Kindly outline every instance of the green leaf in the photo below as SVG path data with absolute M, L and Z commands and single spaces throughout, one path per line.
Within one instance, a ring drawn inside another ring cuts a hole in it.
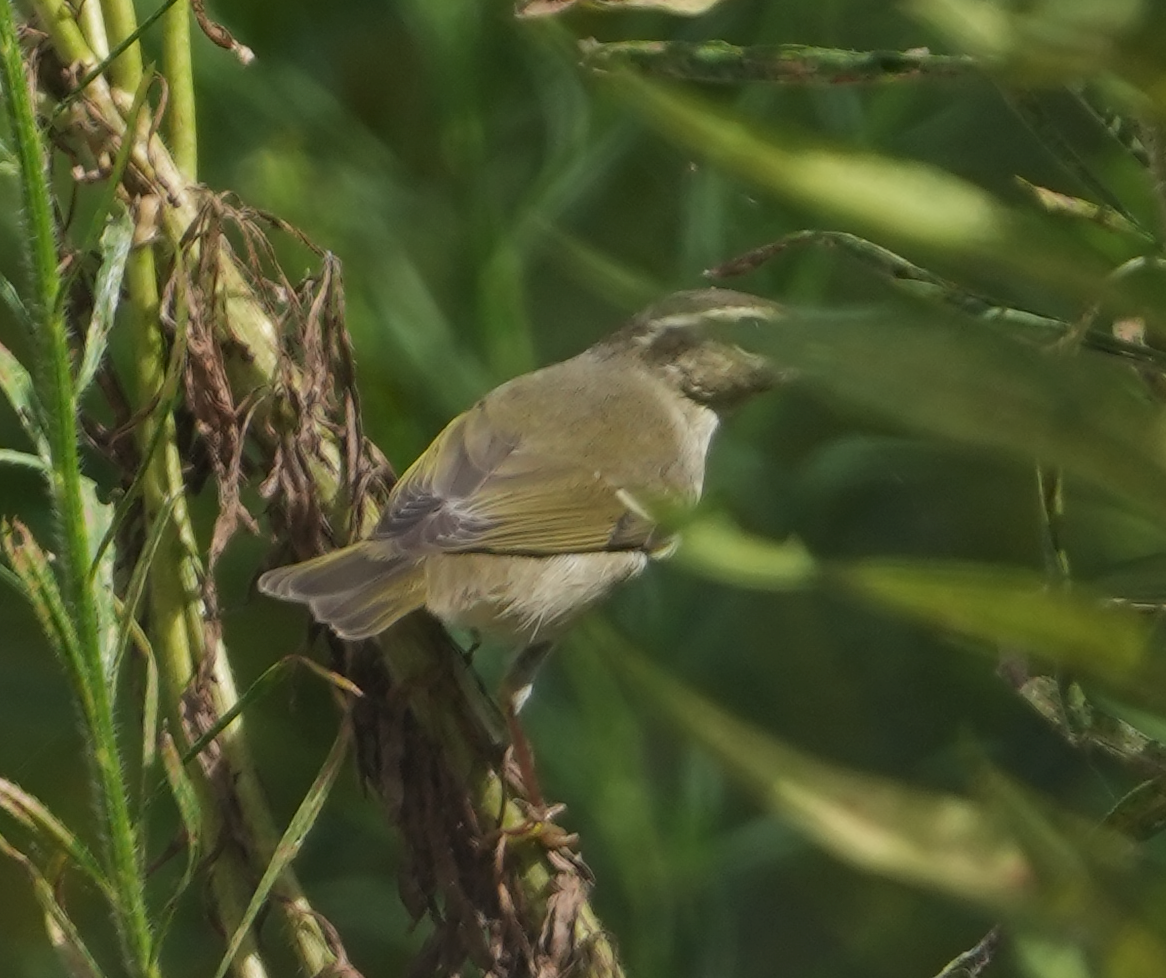
M 104 533 L 93 533 L 91 538 L 100 540 L 94 550 L 93 561 L 90 568 L 91 577 L 96 576 L 110 558 L 109 552 L 118 528 L 122 526 L 136 502 L 148 473 L 151 469 L 150 462 L 161 446 L 168 427 L 161 420 L 172 413 L 181 395 L 180 382 L 184 363 L 188 337 L 183 316 L 180 311 L 177 334 L 171 349 L 166 372 L 150 417 L 153 422 L 152 427 L 154 433 L 148 446 L 139 461 L 137 470 L 130 485 L 121 496 L 108 521 L 103 523 Z
M 147 584 L 150 568 L 157 554 L 160 545 L 170 527 L 170 521 L 175 506 L 181 497 L 183 491 L 180 487 L 170 494 L 156 513 L 136 564 L 126 587 L 125 598 L 117 612 L 118 628 L 115 641 L 110 647 L 110 655 L 103 662 L 106 673 L 104 678 L 112 694 L 116 692 L 116 679 L 122 659 L 132 637 L 138 608 Z
M 113 890 L 101 866 L 82 841 L 38 799 L 7 779 L 0 778 L 0 809 L 34 835 L 39 845 L 63 852 L 74 867 L 86 875 L 110 901 L 114 899 Z
M 1050 588 L 1044 575 L 1023 568 L 929 560 L 870 560 L 854 562 L 819 563 L 796 541 L 775 543 L 744 533 L 720 518 L 702 518 L 685 527 L 676 559 L 696 573 L 734 586 L 771 591 L 799 589 L 815 584 L 838 587 L 879 607 L 985 643 L 993 655 L 1011 651 L 1035 655 L 1101 681 L 1133 701 L 1166 708 L 1166 669 L 1152 652 L 1152 625 L 1143 614 L 1125 605 L 1108 603 L 1103 596 L 1082 588 Z
M 77 928 L 58 900 L 55 888 L 36 864 L 26 855 L 8 842 L 4 836 L 0 834 L 0 853 L 14 860 L 27 874 L 32 884 L 35 896 L 42 909 L 49 940 L 66 973 L 72 978 L 103 978 L 103 973 L 85 944 Z
M 1151 45 L 1144 51 L 1139 36 L 1160 37 L 1160 23 L 1155 23 L 1150 11 L 1154 5 L 1135 0 L 1080 0 L 1076 2 L 1017 5 L 977 0 L 908 0 L 906 7 L 914 15 L 947 36 L 960 47 L 994 63 L 997 69 L 1027 84 L 1061 83 L 1100 73 L 1109 68 L 1137 83 L 1153 83 L 1158 77 L 1162 58 Z
M 294 859 L 321 810 L 347 754 L 351 739 L 351 728 L 346 722 L 338 734 L 320 771 L 282 836 L 249 904 L 229 942 L 227 950 L 215 972 L 214 978 L 224 978 L 248 933 L 251 926 L 276 884 L 281 873 Z
M 36 396 L 34 384 L 28 371 L 6 347 L 0 344 L 0 389 L 8 400 L 23 428 L 40 456 L 48 462 L 49 451 L 41 420 L 42 412 Z
M 814 559 L 798 540 L 792 539 L 782 543 L 776 543 L 742 533 L 723 517 L 705 517 L 685 525 L 682 530 L 676 560 L 706 576 L 730 585 L 769 590 L 785 590 L 803 588 L 817 580 L 819 569 Z
M 1034 881 L 1024 852 L 987 811 L 959 796 L 930 792 L 836 766 L 803 753 L 734 718 L 651 663 L 629 644 L 610 636 L 604 640 L 612 666 L 645 693 L 678 726 L 723 763 L 732 776 L 760 797 L 767 807 L 833 855 L 864 870 L 981 902 L 997 911 L 1019 908 L 1032 898 Z
M 1039 211 L 1012 209 L 981 188 L 944 171 L 922 163 L 828 146 L 785 127 L 780 132 L 762 133 L 756 123 L 732 117 L 722 109 L 632 73 L 618 74 L 618 93 L 664 135 L 725 170 L 798 207 L 809 207 L 853 231 L 990 272 L 1001 277 L 1014 278 L 1019 273 L 1090 302 L 1104 296 L 1133 310 L 1143 303 L 1166 309 L 1166 284 L 1159 275 L 1123 281 L 1120 289 L 1106 279 L 1116 265 L 1141 253 L 1142 245 L 1118 236 L 1088 244 L 1086 237 L 1066 234 L 1062 223 Z
M 1166 671 L 1152 652 L 1150 621 L 1127 607 L 1105 605 L 1102 598 L 1083 589 L 1049 588 L 1042 574 L 1004 567 L 931 561 L 865 561 L 853 564 L 832 566 L 828 580 L 880 607 L 985 642 L 993 655 L 1011 651 L 1036 655 L 1102 681 L 1137 703 L 1166 706 Z
M 1016 955 L 1025 972 L 1033 978 L 1094 978 L 1095 973 L 1088 966 L 1086 956 L 1080 947 L 1039 936 L 1028 934 L 1019 936 L 1015 942 Z
M 1129 869 L 1137 848 L 1128 840 L 1067 815 L 1046 814 L 1047 805 L 1037 800 L 1029 790 L 990 770 L 982 780 L 982 795 L 994 814 L 1004 822 L 1023 847 L 1043 891 L 1038 905 L 1046 934 L 1050 928 L 1077 948 L 1088 949 L 1088 959 L 1102 978 L 1156 978 L 1166 973 L 1166 946 L 1161 937 L 1158 901 L 1152 898 L 1138 907 Z
M 1159 521 L 1166 517 L 1166 414 L 1127 368 L 1094 355 L 1056 356 L 1011 338 L 999 328 L 936 310 L 922 317 L 911 309 L 815 313 L 789 309 L 782 321 L 755 334 L 755 344 L 800 381 L 910 427 L 978 447 L 1005 451 L 1018 458 L 1061 468 L 1127 500 Z
M 98 636 L 101 657 L 114 699 L 116 700 L 116 684 L 114 680 L 119 635 L 122 619 L 118 611 L 115 584 L 115 554 L 112 549 L 101 550 L 100 542 L 105 536 L 113 534 L 114 507 L 99 500 L 97 483 L 83 475 L 81 479 L 81 504 L 86 525 L 89 529 L 88 539 L 90 550 L 89 583 L 98 620 Z
M 72 618 L 67 609 L 56 578 L 51 569 L 48 555 L 39 545 L 24 526 L 18 522 L 5 520 L 0 525 L 0 546 L 24 596 L 30 605 L 46 638 L 63 663 L 79 695 L 83 695 L 86 687 L 86 672 Z
M 33 334 L 33 319 L 14 285 L 7 277 L 0 275 L 0 300 L 7 306 L 13 317 L 25 330 L 28 336 Z
M 104 356 L 120 298 L 126 262 L 130 251 L 133 235 L 133 223 L 127 211 L 123 210 L 111 218 L 100 238 L 101 265 L 96 278 L 92 316 L 86 333 L 84 351 L 76 382 L 76 393 L 79 398 L 92 382 Z
M 154 81 L 154 72 L 145 71 L 125 118 L 124 132 L 128 135 L 122 140 L 98 199 L 92 218 L 78 250 L 83 255 L 88 255 L 97 245 L 108 229 L 107 223 L 117 203 L 117 194 L 137 140 L 127 136 L 138 131 L 142 114 L 147 106 L 147 94 Z M 67 296 L 70 292 L 74 276 L 78 275 L 81 267 L 77 265 L 62 289 L 61 296 Z
M 171 736 L 167 731 L 161 737 L 161 755 L 166 778 L 181 819 L 185 837 L 186 859 L 183 872 L 161 915 L 155 947 L 159 953 L 164 943 L 164 938 L 172 923 L 181 898 L 189 887 L 197 870 L 201 853 L 201 811 L 195 787 L 185 770 L 182 760 Z
M 44 459 L 34 455 L 16 450 L 0 448 L 0 464 L 32 469 L 44 475 L 48 472 L 48 467 Z
M 680 16 L 699 16 L 715 6 L 722 0 L 585 0 L 583 5 L 616 10 L 654 9 Z M 514 14 L 518 17 L 539 17 L 558 14 L 575 5 L 580 0 L 517 0 Z

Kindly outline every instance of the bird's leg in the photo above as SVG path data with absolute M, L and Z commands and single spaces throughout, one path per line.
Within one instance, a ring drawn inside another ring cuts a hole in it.
M 551 651 L 552 643 L 543 642 L 529 645 L 522 649 L 510 667 L 503 681 L 500 695 L 521 779 L 532 805 L 541 810 L 545 805 L 535 770 L 533 751 L 518 719 L 518 713 L 531 694 L 534 676 Z

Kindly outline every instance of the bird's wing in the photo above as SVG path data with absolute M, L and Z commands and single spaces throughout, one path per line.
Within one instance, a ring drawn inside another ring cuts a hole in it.
M 487 406 L 481 403 L 449 424 L 399 481 L 372 539 L 389 539 L 405 553 L 446 552 L 483 552 L 542 555 L 610 550 L 655 549 L 667 543 L 667 537 L 635 503 L 633 487 L 614 485 L 597 472 L 556 455 L 535 451 L 516 434 L 502 430 L 490 419 Z

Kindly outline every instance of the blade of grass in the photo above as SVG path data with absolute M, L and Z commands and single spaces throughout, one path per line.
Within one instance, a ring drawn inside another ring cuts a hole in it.
M 1049 588 L 1043 574 L 1018 569 L 932 561 L 867 561 L 830 568 L 828 581 L 876 606 L 989 644 L 987 649 L 994 657 L 1002 651 L 1029 653 L 1103 683 L 1131 702 L 1166 709 L 1166 676 L 1151 643 L 1152 625 L 1143 615 L 1126 607 L 1103 604 L 1103 598 L 1081 589 Z
M 278 881 L 280 874 L 293 861 L 320 812 L 346 756 L 352 737 L 350 725 L 345 720 L 317 777 L 291 820 L 276 849 L 236 930 L 229 941 L 227 949 L 214 974 L 214 978 L 224 978 L 253 923 Z
M 140 124 L 152 76 L 148 74 L 139 83 L 125 121 L 123 135 L 112 165 L 96 203 L 95 211 L 78 249 L 81 255 L 86 256 L 94 250 L 110 225 L 119 188 L 135 146 L 135 140 Z M 70 294 L 76 276 L 80 274 L 81 266 L 77 264 L 64 282 L 62 293 L 65 297 Z M 120 261 L 124 273 L 125 257 Z M 78 383 L 78 392 L 85 388 Z M 132 220 L 130 232 L 132 238 Z
M 15 287 L 8 278 L 0 273 L 0 299 L 9 310 L 15 320 L 25 331 L 26 335 L 31 335 L 34 328 L 33 319 Z
M 73 622 L 56 579 L 51 570 L 48 556 L 23 525 L 18 522 L 6 520 L 0 523 L 0 544 L 9 565 L 19 583 L 19 590 L 29 603 L 46 638 L 74 683 L 83 684 L 86 677 L 86 668 Z
M 292 666 L 302 665 L 343 692 L 356 696 L 362 696 L 363 692 L 348 679 L 304 657 L 292 655 L 281 659 L 267 668 L 222 716 L 183 753 L 182 760 L 184 764 L 189 763 L 212 741 L 253 703 L 259 700 L 274 688 L 278 682 L 290 674 Z
M 57 899 L 54 888 L 34 862 L 0 835 L 0 853 L 15 861 L 26 873 L 33 887 L 34 894 L 41 907 L 50 941 L 63 967 L 71 978 L 103 978 L 103 972 L 89 951 L 78 930 Z
M 797 539 L 778 543 L 747 535 L 734 528 L 727 518 L 717 516 L 697 519 L 684 526 L 675 560 L 704 575 L 734 586 L 778 591 L 805 588 L 818 580 L 821 570 L 816 561 Z
M 1063 224 L 1042 213 L 1010 208 L 984 189 L 943 171 L 912 160 L 895 159 L 821 144 L 786 127 L 779 132 L 762 132 L 756 123 L 735 117 L 703 100 L 681 94 L 660 83 L 624 72 L 615 81 L 617 95 L 667 138 L 774 195 L 853 226 L 854 230 L 986 270 L 1006 280 L 1021 273 L 1031 282 L 1042 282 L 1092 303 L 1100 295 L 1133 312 L 1140 303 L 1166 309 L 1166 285 L 1158 281 L 1125 282 L 1120 290 L 1106 281 L 1111 268 L 1141 252 L 1118 239 L 1099 241 L 1064 234 Z
M 131 483 L 119 500 L 107 528 L 101 537 L 90 568 L 91 578 L 96 575 L 100 566 L 116 536 L 139 496 L 149 468 L 148 464 L 155 456 L 163 442 L 165 434 L 165 425 L 155 423 L 152 436 Z M 177 333 L 171 351 L 164 380 L 150 415 L 157 421 L 173 411 L 181 395 L 180 383 L 187 344 L 187 333 L 181 328 Z
M 160 916 L 158 944 L 159 948 L 172 923 L 180 901 L 192 882 L 198 867 L 201 850 L 201 829 L 202 819 L 197 792 L 186 772 L 171 735 L 167 732 L 163 734 L 161 741 L 161 755 L 166 778 L 182 822 L 186 845 L 186 859 L 183 872 Z
M 117 639 L 105 678 L 112 692 L 116 685 L 116 679 L 122 659 L 131 639 L 138 609 L 147 584 L 150 568 L 157 554 L 160 543 L 168 529 L 170 517 L 179 498 L 177 492 L 168 497 L 153 523 L 127 586 L 119 617 L 120 624 Z
M 32 833 L 41 845 L 48 849 L 56 849 L 64 853 L 74 867 L 83 873 L 94 883 L 107 899 L 114 899 L 114 894 L 107 877 L 96 859 L 82 841 L 38 799 L 7 779 L 0 778 L 0 809 Z
M 960 797 L 929 792 L 831 765 L 803 753 L 734 718 L 650 662 L 639 650 L 606 629 L 602 646 L 609 651 L 610 666 L 650 699 L 670 720 L 723 763 L 730 774 L 761 799 L 768 809 L 838 858 L 869 871 L 980 902 L 996 910 L 1016 911 L 1035 897 L 1034 883 L 1025 853 L 982 808 Z
M 43 475 L 47 475 L 47 465 L 44 459 L 28 453 L 17 450 L 0 448 L 0 465 L 8 465 L 16 467 L 32 469 Z
M 976 447 L 1006 452 L 1023 461 L 1055 466 L 1131 503 L 1153 519 L 1166 518 L 1166 460 L 1161 433 L 1166 432 L 1166 410 L 1146 394 L 1125 366 L 1094 356 L 1054 356 L 1005 334 L 1002 330 L 937 309 L 926 311 L 898 304 L 888 310 L 811 312 L 787 308 L 781 323 L 756 334 L 755 345 L 802 382 L 910 427 Z
M 676 559 L 698 574 L 735 586 L 777 592 L 817 585 L 836 589 L 886 610 L 986 643 L 989 653 L 1018 650 L 1073 669 L 1112 688 L 1136 703 L 1166 708 L 1166 674 L 1153 653 L 1151 624 L 1142 614 L 1128 607 L 1107 603 L 1104 596 L 1079 587 L 1050 588 L 1044 574 L 1026 569 L 984 564 L 966 564 L 932 560 L 874 560 L 823 563 L 815 561 L 798 542 L 776 543 L 741 532 L 719 517 L 694 520 L 683 529 Z

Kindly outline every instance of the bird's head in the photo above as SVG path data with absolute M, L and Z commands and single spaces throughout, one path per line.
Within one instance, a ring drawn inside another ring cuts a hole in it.
M 778 378 L 773 365 L 765 358 L 736 344 L 749 324 L 777 319 L 779 310 L 776 304 L 755 296 L 724 289 L 707 289 L 675 293 L 646 309 L 595 349 L 603 356 L 631 355 L 686 397 L 721 413 L 774 386 Z

